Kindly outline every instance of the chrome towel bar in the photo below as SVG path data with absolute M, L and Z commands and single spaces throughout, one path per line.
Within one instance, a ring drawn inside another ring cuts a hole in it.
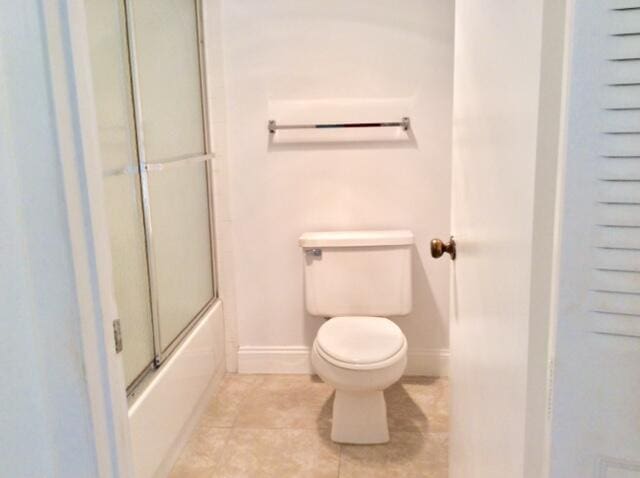
M 275 120 L 269 120 L 268 125 L 268 129 L 269 133 L 273 134 L 278 130 L 305 129 L 321 129 L 344 128 L 360 128 L 383 127 L 400 127 L 405 131 L 409 130 L 410 126 L 410 121 L 409 117 L 403 117 L 401 121 L 397 122 L 375 122 L 353 123 L 302 124 L 290 125 L 278 125 Z

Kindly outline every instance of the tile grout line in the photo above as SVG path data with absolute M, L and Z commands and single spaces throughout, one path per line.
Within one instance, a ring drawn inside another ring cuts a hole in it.
M 238 409 L 232 421 L 231 426 L 227 427 L 228 431 L 227 435 L 225 438 L 223 446 L 221 448 L 221 459 L 216 467 L 216 473 L 221 473 L 224 469 L 226 465 L 229 454 L 227 451 L 232 436 L 235 430 L 237 429 L 236 424 L 238 418 L 240 414 L 240 410 L 242 405 L 248 398 L 258 386 L 258 382 L 262 380 L 262 377 L 260 380 L 256 380 L 254 384 L 250 387 L 249 393 L 245 394 L 238 405 Z

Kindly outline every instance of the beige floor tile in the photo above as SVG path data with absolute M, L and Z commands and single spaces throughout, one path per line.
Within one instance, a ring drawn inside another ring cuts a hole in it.
M 316 377 L 304 375 L 268 375 L 257 385 L 253 391 L 242 403 L 234 426 L 241 428 L 279 428 L 320 429 L 329 428 L 333 401 L 333 389 Z
M 231 428 L 211 428 L 200 424 L 193 434 L 171 472 L 170 478 L 200 478 L 211 477 L 215 469 L 220 466 L 223 453 L 228 438 L 231 432 Z
M 171 473 L 171 478 L 300 477 L 336 477 L 339 471 L 341 477 L 387 477 L 392 476 L 438 478 L 447 478 L 447 445 L 449 388 L 447 380 L 421 377 L 406 377 L 385 392 L 392 440 L 389 444 L 372 446 L 339 446 L 329 439 L 333 398 L 333 390 L 318 378 L 302 375 L 227 375 L 216 397 L 209 406 L 200 424 Z
M 439 378 L 419 377 L 405 377 L 384 392 L 387 405 L 389 429 L 393 431 L 447 432 L 449 428 L 448 412 L 449 402 L 449 391 L 448 380 Z
M 391 442 L 386 444 L 369 446 L 346 445 L 342 447 L 339 478 L 385 478 L 392 477 L 415 478 L 447 478 L 448 448 L 448 433 L 396 432 L 391 432 Z
M 264 376 L 258 375 L 229 374 L 223 379 L 218 392 L 205 411 L 202 419 L 202 423 L 210 427 L 229 427 L 233 426 L 241 404 L 244 399 L 249 396 L 256 386 L 262 381 Z
M 266 478 L 275 477 L 280 478 L 295 477 L 334 478 L 338 476 L 340 447 L 329 440 L 328 430 L 260 429 L 242 429 L 234 428 L 225 449 L 225 460 L 212 476 L 223 478 Z

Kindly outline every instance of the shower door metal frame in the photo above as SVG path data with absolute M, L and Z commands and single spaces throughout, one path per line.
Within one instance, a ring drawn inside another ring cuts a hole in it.
M 146 163 L 144 143 L 143 118 L 135 43 L 135 33 L 133 0 L 123 0 L 125 20 L 127 56 L 129 64 L 129 74 L 131 85 L 131 94 L 140 187 L 144 228 L 146 258 L 149 283 L 149 293 L 153 336 L 154 356 L 152 361 L 127 388 L 127 394 L 131 397 L 150 373 L 161 366 L 218 299 L 217 264 L 215 242 L 215 221 L 212 180 L 214 155 L 211 142 L 207 81 L 206 48 L 204 37 L 203 10 L 202 0 L 193 0 L 196 13 L 196 25 L 202 118 L 204 154 L 194 154 L 153 163 Z M 205 162 L 211 262 L 212 296 L 163 351 L 162 347 L 159 311 L 159 298 L 152 225 L 151 220 L 151 206 L 149 188 L 149 172 L 176 167 L 195 162 Z

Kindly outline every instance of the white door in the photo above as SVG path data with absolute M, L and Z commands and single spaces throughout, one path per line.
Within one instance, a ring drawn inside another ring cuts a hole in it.
M 574 7 L 567 118 L 565 185 L 562 194 L 562 229 L 556 339 L 554 349 L 555 368 L 551 438 L 551 478 L 640 478 L 640 0 L 578 0 Z
M 541 0 L 480 2 L 476 0 L 457 0 L 456 5 L 455 37 L 452 232 L 457 242 L 457 256 L 452 269 L 451 378 L 452 399 L 450 457 L 451 478 L 511 478 L 540 476 L 544 447 L 546 350 L 552 241 L 555 172 L 559 106 L 558 96 L 561 87 L 563 2 L 548 6 Z M 560 43 L 548 48 L 549 41 Z

